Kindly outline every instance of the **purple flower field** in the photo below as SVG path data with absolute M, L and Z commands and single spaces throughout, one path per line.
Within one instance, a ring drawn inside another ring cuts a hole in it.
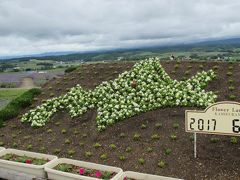
M 1 73 L 0 76 L 0 83 L 11 83 L 17 86 L 21 85 L 22 79 L 27 77 L 32 78 L 34 82 L 37 86 L 41 85 L 48 80 L 52 79 L 54 77 L 60 76 L 64 75 L 64 72 L 37 72 L 33 71 L 31 72 L 27 72 L 9 73 Z

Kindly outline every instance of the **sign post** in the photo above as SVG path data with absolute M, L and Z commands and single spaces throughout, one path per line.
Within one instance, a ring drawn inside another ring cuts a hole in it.
M 236 136 L 240 136 L 240 103 L 236 102 L 226 101 L 222 101 L 224 102 L 219 102 L 211 105 L 204 110 L 205 111 L 187 110 L 185 112 L 185 131 L 194 133 L 194 158 L 198 157 L 197 156 L 197 137 L 197 133 L 211 134 L 226 135 Z
M 198 157 L 197 156 L 197 136 L 195 131 L 194 133 L 194 158 Z

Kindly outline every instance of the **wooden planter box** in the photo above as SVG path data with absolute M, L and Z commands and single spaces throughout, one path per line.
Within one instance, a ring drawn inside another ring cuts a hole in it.
M 4 150 L 5 148 L 4 147 L 0 147 L 0 151 Z
M 43 178 L 47 177 L 46 174 L 46 172 L 44 170 L 44 166 L 50 162 L 52 160 L 57 159 L 57 157 L 55 156 L 44 154 L 31 152 L 19 150 L 11 149 L 6 149 L 1 151 L 0 152 L 0 156 L 3 156 L 7 154 L 15 154 L 20 156 L 24 156 L 24 155 L 29 157 L 43 159 L 48 159 L 49 161 L 49 162 L 43 165 L 36 165 L 23 163 L 11 161 L 0 159 L 0 168 L 13 170 L 18 172 L 27 173 L 25 174 L 35 175 L 36 177 Z
M 181 180 L 179 179 L 173 178 L 161 176 L 147 174 L 141 173 L 130 171 L 125 171 L 127 172 L 123 172 L 121 176 L 120 176 L 118 180 L 124 180 L 125 177 L 132 178 L 138 180 Z
M 110 166 L 108 166 L 92 163 L 81 161 L 74 160 L 65 158 L 60 158 L 49 163 L 45 166 L 45 170 L 47 173 L 49 179 L 56 180 L 100 180 L 97 178 L 84 176 L 82 175 L 75 174 L 64 172 L 57 170 L 53 169 L 59 164 L 66 163 L 66 164 L 70 164 L 81 167 L 85 168 L 94 169 L 102 171 L 106 171 L 118 173 L 110 180 L 118 180 L 122 173 L 123 172 L 121 168 L 114 167 Z

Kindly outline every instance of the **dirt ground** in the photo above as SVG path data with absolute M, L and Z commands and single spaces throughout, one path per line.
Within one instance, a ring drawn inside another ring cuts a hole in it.
M 82 116 L 72 120 L 67 113 L 63 111 L 56 114 L 45 127 L 34 129 L 28 124 L 22 124 L 20 121 L 20 116 L 7 122 L 5 127 L 0 129 L 0 141 L 3 142 L 5 147 L 9 147 L 46 153 L 55 154 L 61 157 L 65 157 L 121 167 L 124 170 L 131 170 L 139 172 L 155 174 L 186 179 L 202 180 L 203 179 L 236 180 L 240 179 L 240 138 L 237 144 L 231 144 L 229 136 L 220 136 L 199 134 L 197 143 L 198 159 L 193 159 L 193 150 L 192 133 L 185 133 L 184 124 L 184 112 L 188 109 L 197 109 L 193 107 L 175 107 L 173 108 L 165 108 L 152 111 L 129 118 L 110 127 L 105 132 L 98 132 L 96 128 L 96 110 L 91 110 Z M 179 80 L 183 78 L 188 78 L 200 71 L 214 68 L 217 73 L 217 79 L 210 83 L 206 89 L 214 91 L 218 94 L 218 101 L 229 100 L 240 101 L 240 97 L 239 93 L 240 87 L 240 67 L 238 63 L 209 62 L 180 62 L 173 61 L 161 63 L 172 78 Z M 103 81 L 105 81 L 116 78 L 118 74 L 131 68 L 133 63 L 124 63 L 119 63 L 99 64 L 85 65 L 80 69 L 70 73 L 62 78 L 56 78 L 50 81 L 43 86 L 43 93 L 36 98 L 31 108 L 33 108 L 44 100 L 67 92 L 72 87 L 78 84 L 82 85 L 85 89 L 92 89 Z M 164 161 L 166 164 L 164 168 L 157 167 L 160 161 Z M 140 135 L 139 140 L 134 140 L 133 136 L 137 133 Z M 150 138 L 155 134 L 159 135 L 159 140 Z M 141 157 L 145 160 L 143 165 L 138 162 Z M 174 133 L 177 137 L 176 141 L 170 138 Z M 166 156 L 166 149 L 171 150 L 170 154 Z M 108 155 L 106 159 L 101 158 L 102 154 Z M 211 140 L 213 137 L 218 139 L 216 143 Z M 234 86 L 235 90 L 230 90 L 228 86 Z M 162 124 L 162 127 L 156 128 L 157 123 Z M 95 147 L 96 142 L 102 145 L 100 147 Z M 113 144 L 117 147 L 112 149 L 109 145 Z M 235 95 L 234 99 L 230 99 L 230 95 Z M 120 157 L 124 156 L 126 160 L 121 160 Z M 179 124 L 178 128 L 174 127 L 174 124 Z M 27 112 L 29 107 L 21 112 Z M 91 156 L 86 156 L 90 152 Z
M 23 78 L 21 79 L 21 83 L 19 87 L 20 88 L 30 89 L 36 87 L 32 78 L 28 77 Z

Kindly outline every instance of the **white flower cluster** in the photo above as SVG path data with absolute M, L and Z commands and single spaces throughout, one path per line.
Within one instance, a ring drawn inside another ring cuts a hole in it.
M 31 122 L 31 126 L 36 127 L 40 127 L 45 125 L 50 119 L 53 114 L 62 109 L 67 109 L 72 117 L 75 117 L 80 115 L 84 113 L 90 108 L 94 107 L 91 100 L 93 99 L 91 96 L 91 91 L 85 91 L 79 86 L 81 85 L 77 85 L 77 86 L 72 88 L 69 92 L 62 96 L 48 100 L 44 103 L 33 110 L 31 110 L 22 117 L 21 122 Z
M 132 116 L 155 109 L 163 107 L 184 106 L 201 106 L 205 107 L 214 102 L 217 96 L 212 92 L 205 92 L 204 88 L 215 76 L 214 72 L 212 71 L 198 73 L 190 79 L 183 81 L 179 81 L 171 79 L 159 63 L 159 59 L 155 58 L 156 59 L 149 59 L 136 64 L 134 66 L 130 71 L 120 74 L 118 78 L 108 82 L 104 82 L 98 86 L 92 91 L 85 91 L 78 85 L 70 90 L 67 94 L 50 100 L 33 110 L 23 116 L 22 121 L 25 122 L 32 122 L 32 126 L 41 126 L 45 124 L 56 111 L 62 108 L 68 109 L 71 117 L 75 117 L 84 113 L 91 108 L 97 108 L 98 113 L 96 118 L 98 130 L 104 130 L 108 126 Z

